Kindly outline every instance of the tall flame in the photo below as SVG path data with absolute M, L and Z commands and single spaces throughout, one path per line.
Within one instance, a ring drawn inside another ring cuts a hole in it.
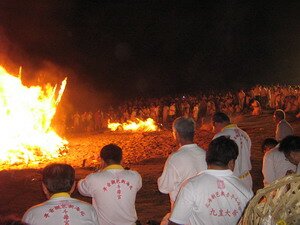
M 108 127 L 111 131 L 115 131 L 120 128 L 121 129 L 127 131 L 143 131 L 145 132 L 156 131 L 158 128 L 155 122 L 152 118 L 149 118 L 144 121 L 136 118 L 137 122 L 131 121 L 130 120 L 125 123 L 108 123 Z
M 35 86 L 27 87 L 23 85 L 20 78 L 11 75 L 0 65 L 0 164 L 12 164 L 22 162 L 26 163 L 42 159 L 57 158 L 60 154 L 60 149 L 64 148 L 68 142 L 60 137 L 56 133 L 51 127 L 51 121 L 56 112 L 56 107 L 60 100 L 66 85 L 66 78 L 62 83 L 58 94 L 56 94 L 56 84 L 53 88 L 50 84 L 47 84 L 44 91 L 40 86 Z

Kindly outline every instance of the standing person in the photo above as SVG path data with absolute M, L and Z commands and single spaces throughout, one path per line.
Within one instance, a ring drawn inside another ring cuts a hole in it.
M 136 195 L 142 186 L 142 178 L 138 172 L 130 170 L 126 170 L 121 166 L 122 154 L 122 149 L 118 146 L 114 144 L 110 144 L 105 146 L 101 149 L 100 156 L 103 161 L 104 166 L 106 166 L 103 170 L 89 175 L 85 179 L 78 181 L 78 190 L 82 195 L 92 197 L 93 205 L 97 212 L 100 225 L 136 225 L 137 217 L 135 206 Z
M 214 128 L 216 135 L 212 138 L 214 139 L 221 136 L 228 136 L 235 141 L 238 146 L 239 150 L 239 154 L 235 163 L 235 167 L 233 171 L 234 175 L 240 178 L 243 183 L 250 189 L 252 189 L 252 178 L 250 172 L 251 168 L 252 168 L 250 159 L 251 155 L 251 142 L 250 138 L 246 132 L 239 128 L 236 124 L 232 124 L 228 116 L 225 113 L 219 112 L 214 114 L 212 119 Z
M 199 104 L 197 101 L 193 108 L 193 111 L 192 115 L 193 113 L 193 118 L 196 123 L 197 123 L 199 114 Z
M 275 139 L 279 142 L 284 138 L 289 135 L 293 135 L 294 133 L 292 126 L 285 120 L 285 113 L 283 110 L 279 109 L 277 109 L 274 113 L 273 118 L 277 125 L 276 126 Z
M 290 162 L 296 166 L 297 166 L 296 173 L 299 174 L 300 174 L 300 136 L 296 136 L 290 135 L 292 136 L 288 136 L 282 140 L 279 147 L 279 151 L 283 152 L 285 156 Z
M 173 136 L 175 140 L 180 147 L 177 151 L 173 152 L 168 158 L 164 166 L 163 173 L 158 179 L 158 188 L 161 193 L 169 194 L 171 205 L 171 211 L 182 183 L 189 178 L 193 176 L 206 169 L 207 165 L 205 159 L 205 151 L 194 143 L 195 123 L 192 118 L 178 117 L 173 123 Z M 168 219 L 170 214 L 168 213 L 164 218 L 160 224 L 168 224 Z
M 244 104 L 246 95 L 244 91 L 242 90 L 244 89 L 240 89 L 238 93 L 238 100 L 240 108 L 242 111 L 244 108 Z
M 167 120 L 169 112 L 169 107 L 167 103 L 165 101 L 163 108 L 163 125 L 166 125 L 167 124 Z
M 253 192 L 244 185 L 239 178 L 235 177 L 232 171 L 235 167 L 235 161 L 238 157 L 239 151 L 237 144 L 228 137 L 222 136 L 215 139 L 210 143 L 206 156 L 206 160 L 208 167 L 208 169 L 189 179 L 181 189 L 179 194 L 176 200 L 175 205 L 170 217 L 170 221 L 169 225 L 189 224 L 192 225 L 232 225 L 237 223 L 241 216 L 246 205 L 253 195 Z
M 169 107 L 169 114 L 168 119 L 169 121 L 167 122 L 173 122 L 175 118 L 176 112 L 176 106 L 175 102 L 171 102 L 170 106 Z
M 31 225 L 55 225 L 62 224 L 66 225 L 70 224 L 83 225 L 99 225 L 95 209 L 90 204 L 70 197 L 70 194 L 75 190 L 75 170 L 70 165 L 64 164 L 50 164 L 43 169 L 42 174 L 42 187 L 45 194 L 49 200 L 33 207 L 26 211 L 23 217 L 22 221 Z

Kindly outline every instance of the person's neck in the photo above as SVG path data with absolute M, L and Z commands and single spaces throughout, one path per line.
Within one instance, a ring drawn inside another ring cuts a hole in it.
M 180 147 L 185 145 L 194 144 L 194 142 L 189 140 L 181 140 L 179 144 L 180 146 Z
M 209 166 L 208 164 L 208 169 L 215 170 L 228 170 L 229 169 L 228 166 L 224 167 L 225 166 L 220 166 L 212 164 L 210 164 Z
M 106 164 L 106 168 L 107 166 L 116 165 L 121 165 L 121 163 L 119 163 L 111 161 L 112 162 L 107 162 Z
M 231 122 L 226 122 L 224 123 L 223 124 L 223 128 L 232 124 Z

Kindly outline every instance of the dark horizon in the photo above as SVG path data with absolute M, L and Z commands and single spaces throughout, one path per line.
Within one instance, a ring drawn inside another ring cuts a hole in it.
M 299 70 L 300 50 L 299 2 L 295 1 L 274 2 L 258 1 L 241 2 L 236 0 L 216 2 L 182 1 L 167 2 L 161 1 L 63 1 L 31 1 L 6 0 L 0 2 L 0 63 L 11 61 L 17 66 L 22 65 L 26 74 L 38 72 L 48 67 L 59 68 L 52 71 L 66 72 L 69 80 L 68 88 L 72 90 L 71 96 L 83 89 L 88 89 L 88 96 L 96 96 L 100 93 L 106 93 L 106 97 L 124 99 L 136 96 L 158 96 L 170 94 L 195 92 L 199 90 L 214 88 L 215 89 L 248 87 L 257 84 L 300 84 Z

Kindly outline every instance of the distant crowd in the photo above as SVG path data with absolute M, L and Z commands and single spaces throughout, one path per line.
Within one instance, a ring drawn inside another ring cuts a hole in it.
M 170 195 L 170 211 L 160 221 L 148 220 L 147 225 L 181 225 L 185 224 L 194 225 L 234 225 L 239 222 L 254 194 L 252 190 L 253 184 L 251 173 L 251 155 L 252 141 L 247 133 L 231 122 L 230 118 L 224 112 L 217 112 L 211 115 L 215 133 L 206 151 L 194 142 L 196 124 L 192 118 L 183 116 L 175 119 L 172 125 L 173 138 L 178 147 L 168 156 L 161 174 L 157 181 L 157 189 L 162 193 Z M 141 225 L 135 207 L 137 193 L 143 186 L 142 176 L 136 171 L 122 167 L 122 150 L 117 144 L 109 144 L 102 147 L 99 153 L 101 165 L 99 170 L 91 173 L 79 181 L 76 186 L 74 168 L 67 164 L 49 164 L 43 169 L 41 183 L 47 200 L 28 209 L 24 214 L 21 220 L 7 220 L 1 224 L 10 225 L 72 225 Z M 295 136 L 293 128 L 285 119 L 285 111 L 278 109 L 274 112 L 273 117 L 276 127 L 274 138 L 269 138 L 265 140 L 262 147 L 265 152 L 262 171 L 264 178 L 264 185 L 269 188 L 278 186 L 278 180 L 290 174 L 297 178 L 300 173 L 300 136 Z M 273 224 L 280 219 L 280 212 L 276 213 L 277 208 L 270 204 L 260 215 L 259 224 Z M 298 203 L 299 192 L 288 190 L 274 194 L 283 195 L 289 191 L 289 198 L 284 200 L 287 207 L 294 208 Z M 82 196 L 92 197 L 92 204 L 70 197 L 76 187 Z M 299 224 L 299 217 L 295 216 L 292 224 Z M 268 200 L 262 199 L 263 205 L 268 204 Z M 287 189 L 300 183 L 286 186 Z M 147 208 L 147 203 L 143 206 Z
M 129 120 L 136 121 L 136 118 L 142 119 L 151 118 L 159 124 L 165 126 L 170 125 L 177 116 L 192 117 L 197 124 L 202 124 L 210 120 L 211 116 L 216 112 L 223 112 L 230 116 L 248 113 L 254 116 L 261 114 L 263 110 L 269 110 L 282 109 L 285 113 L 292 114 L 300 118 L 300 86 L 279 85 L 267 86 L 258 85 L 248 90 L 226 91 L 227 92 L 213 91 L 205 93 L 200 93 L 196 95 L 182 95 L 174 97 L 169 96 L 158 98 L 150 98 L 146 99 L 142 98 L 126 101 L 119 105 L 104 107 L 93 112 L 91 111 L 76 112 L 65 119 L 64 123 L 68 132 L 87 132 L 100 131 L 107 128 L 108 121 L 122 123 Z

